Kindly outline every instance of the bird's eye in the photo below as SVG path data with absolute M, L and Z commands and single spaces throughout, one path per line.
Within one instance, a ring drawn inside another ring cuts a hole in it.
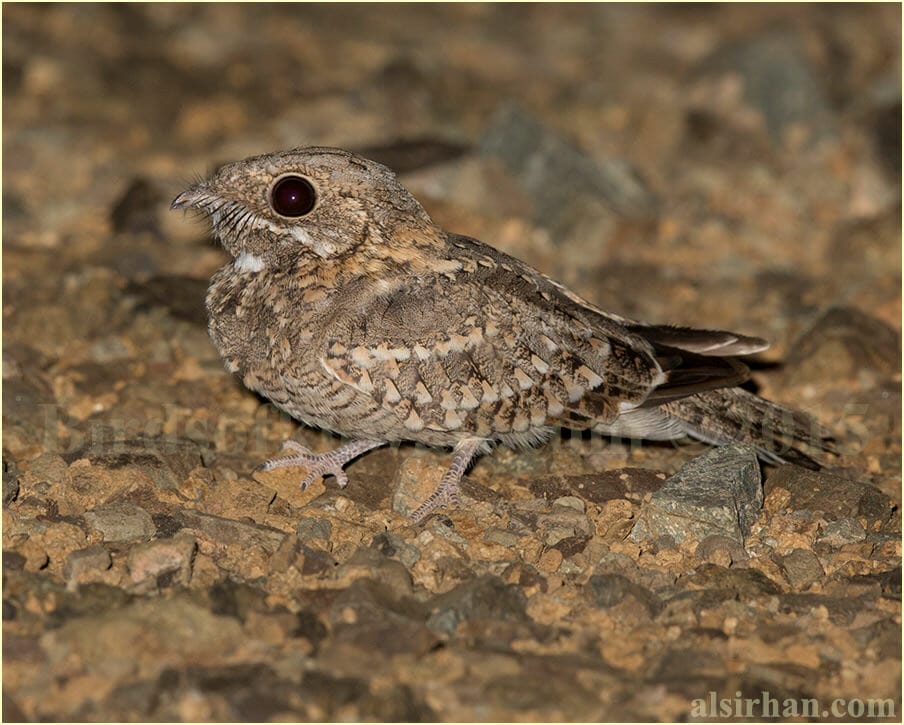
M 311 212 L 316 204 L 316 191 L 309 180 L 300 176 L 286 176 L 278 181 L 274 186 L 271 193 L 271 203 L 274 210 L 283 217 L 301 217 Z

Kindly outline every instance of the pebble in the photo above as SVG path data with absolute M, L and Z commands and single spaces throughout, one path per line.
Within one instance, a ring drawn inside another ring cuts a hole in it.
M 112 543 L 146 540 L 152 537 L 156 531 L 156 527 L 150 515 L 142 508 L 133 504 L 124 503 L 117 503 L 105 504 L 85 513 L 85 519 L 91 527 L 101 533 L 105 542 Z
M 98 572 L 110 569 L 112 562 L 110 552 L 102 545 L 96 544 L 85 548 L 71 552 L 66 558 L 63 565 L 63 575 L 67 582 L 67 588 L 74 588 L 79 582 L 87 579 Z
M 132 581 L 137 584 L 169 574 L 174 573 L 177 583 L 187 586 L 191 578 L 193 558 L 197 547 L 195 537 L 188 534 L 178 534 L 172 538 L 160 539 L 135 546 L 128 552 L 127 565 Z
M 19 490 L 19 481 L 17 469 L 15 463 L 11 462 L 4 458 L 3 462 L 2 485 L 3 505 L 6 506 L 18 496 Z
M 461 583 L 450 591 L 434 598 L 429 604 L 431 612 L 426 625 L 434 630 L 451 636 L 461 623 L 468 620 L 483 619 L 522 622 L 528 618 L 525 609 L 526 599 L 519 587 L 504 583 L 499 577 L 492 575 L 484 575 L 477 578 Z
M 797 548 L 787 555 L 779 558 L 779 565 L 791 585 L 796 589 L 804 589 L 814 582 L 824 577 L 825 573 L 818 558 L 811 550 Z
M 667 536 L 678 543 L 688 539 L 702 540 L 713 534 L 725 536 L 741 544 L 759 514 L 763 499 L 759 465 L 754 450 L 737 444 L 713 449 L 687 463 L 642 505 L 638 519 L 629 537 L 634 542 L 652 541 Z
M 841 518 L 835 521 L 827 523 L 823 528 L 818 540 L 821 543 L 835 547 L 839 547 L 851 543 L 856 543 L 862 541 L 866 538 L 866 531 L 863 526 L 857 519 L 851 518 Z
M 296 533 L 299 539 L 307 543 L 316 542 L 321 543 L 325 543 L 329 542 L 332 531 L 332 524 L 328 519 L 305 516 L 299 519 L 295 527 Z
M 627 600 L 646 609 L 650 617 L 656 616 L 662 607 L 661 601 L 649 590 L 636 584 L 623 575 L 612 573 L 593 574 L 588 581 L 585 589 L 594 605 L 602 609 L 609 609 Z
M 740 78 L 745 100 L 762 114 L 768 130 L 777 141 L 782 141 L 784 132 L 793 124 L 804 124 L 823 134 L 826 130 L 830 115 L 827 98 L 807 59 L 803 45 L 795 34 L 784 30 L 768 30 L 757 35 L 723 47 L 704 60 L 697 72 L 704 74 L 717 74 L 727 71 L 735 72 Z

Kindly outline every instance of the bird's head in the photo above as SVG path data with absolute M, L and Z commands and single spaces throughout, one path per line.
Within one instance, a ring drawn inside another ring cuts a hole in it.
M 272 262 L 305 256 L 326 259 L 343 255 L 365 245 L 376 247 L 395 244 L 400 233 L 403 238 L 417 233 L 418 228 L 433 230 L 433 221 L 387 167 L 343 150 L 323 147 L 309 147 L 257 156 L 225 165 L 207 179 L 190 187 L 173 200 L 172 209 L 197 209 L 210 220 L 215 237 L 235 259 L 250 260 L 249 264 L 267 266 Z

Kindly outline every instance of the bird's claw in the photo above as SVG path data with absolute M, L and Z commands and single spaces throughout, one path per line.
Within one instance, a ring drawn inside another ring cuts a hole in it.
M 383 444 L 375 441 L 355 441 L 339 448 L 321 454 L 317 454 L 294 440 L 289 439 L 283 442 L 282 450 L 290 452 L 286 455 L 278 456 L 263 462 L 255 469 L 267 471 L 287 467 L 303 467 L 308 472 L 300 484 L 303 491 L 317 479 L 328 476 L 334 476 L 339 487 L 344 489 L 348 484 L 348 477 L 343 468 L 352 459 L 364 452 Z

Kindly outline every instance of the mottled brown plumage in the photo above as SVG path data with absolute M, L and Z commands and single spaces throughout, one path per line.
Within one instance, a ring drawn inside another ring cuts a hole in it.
M 177 197 L 173 207 L 195 207 L 210 217 L 216 237 L 235 259 L 214 275 L 207 299 L 210 333 L 229 370 L 238 374 L 246 385 L 307 425 L 334 431 L 352 439 L 349 445 L 318 457 L 293 442 L 291 454 L 265 463 L 266 468 L 295 464 L 309 469 L 303 485 L 321 475 L 335 475 L 344 486 L 343 466 L 354 457 L 385 442 L 405 440 L 456 448 L 453 463 L 434 495 L 412 516 L 418 521 L 438 506 L 456 499 L 459 480 L 474 457 L 496 443 L 517 447 L 541 443 L 559 426 L 636 437 L 670 439 L 690 435 L 715 443 L 748 440 L 767 458 L 779 458 L 773 433 L 827 447 L 828 434 L 806 418 L 733 387 L 747 378 L 747 369 L 731 357 L 765 349 L 764 341 L 727 332 L 644 325 L 604 312 L 529 266 L 478 241 L 441 230 L 387 167 L 338 149 L 304 148 L 250 158 L 227 166 Z M 768 419 L 771 431 L 756 430 L 756 424 Z

